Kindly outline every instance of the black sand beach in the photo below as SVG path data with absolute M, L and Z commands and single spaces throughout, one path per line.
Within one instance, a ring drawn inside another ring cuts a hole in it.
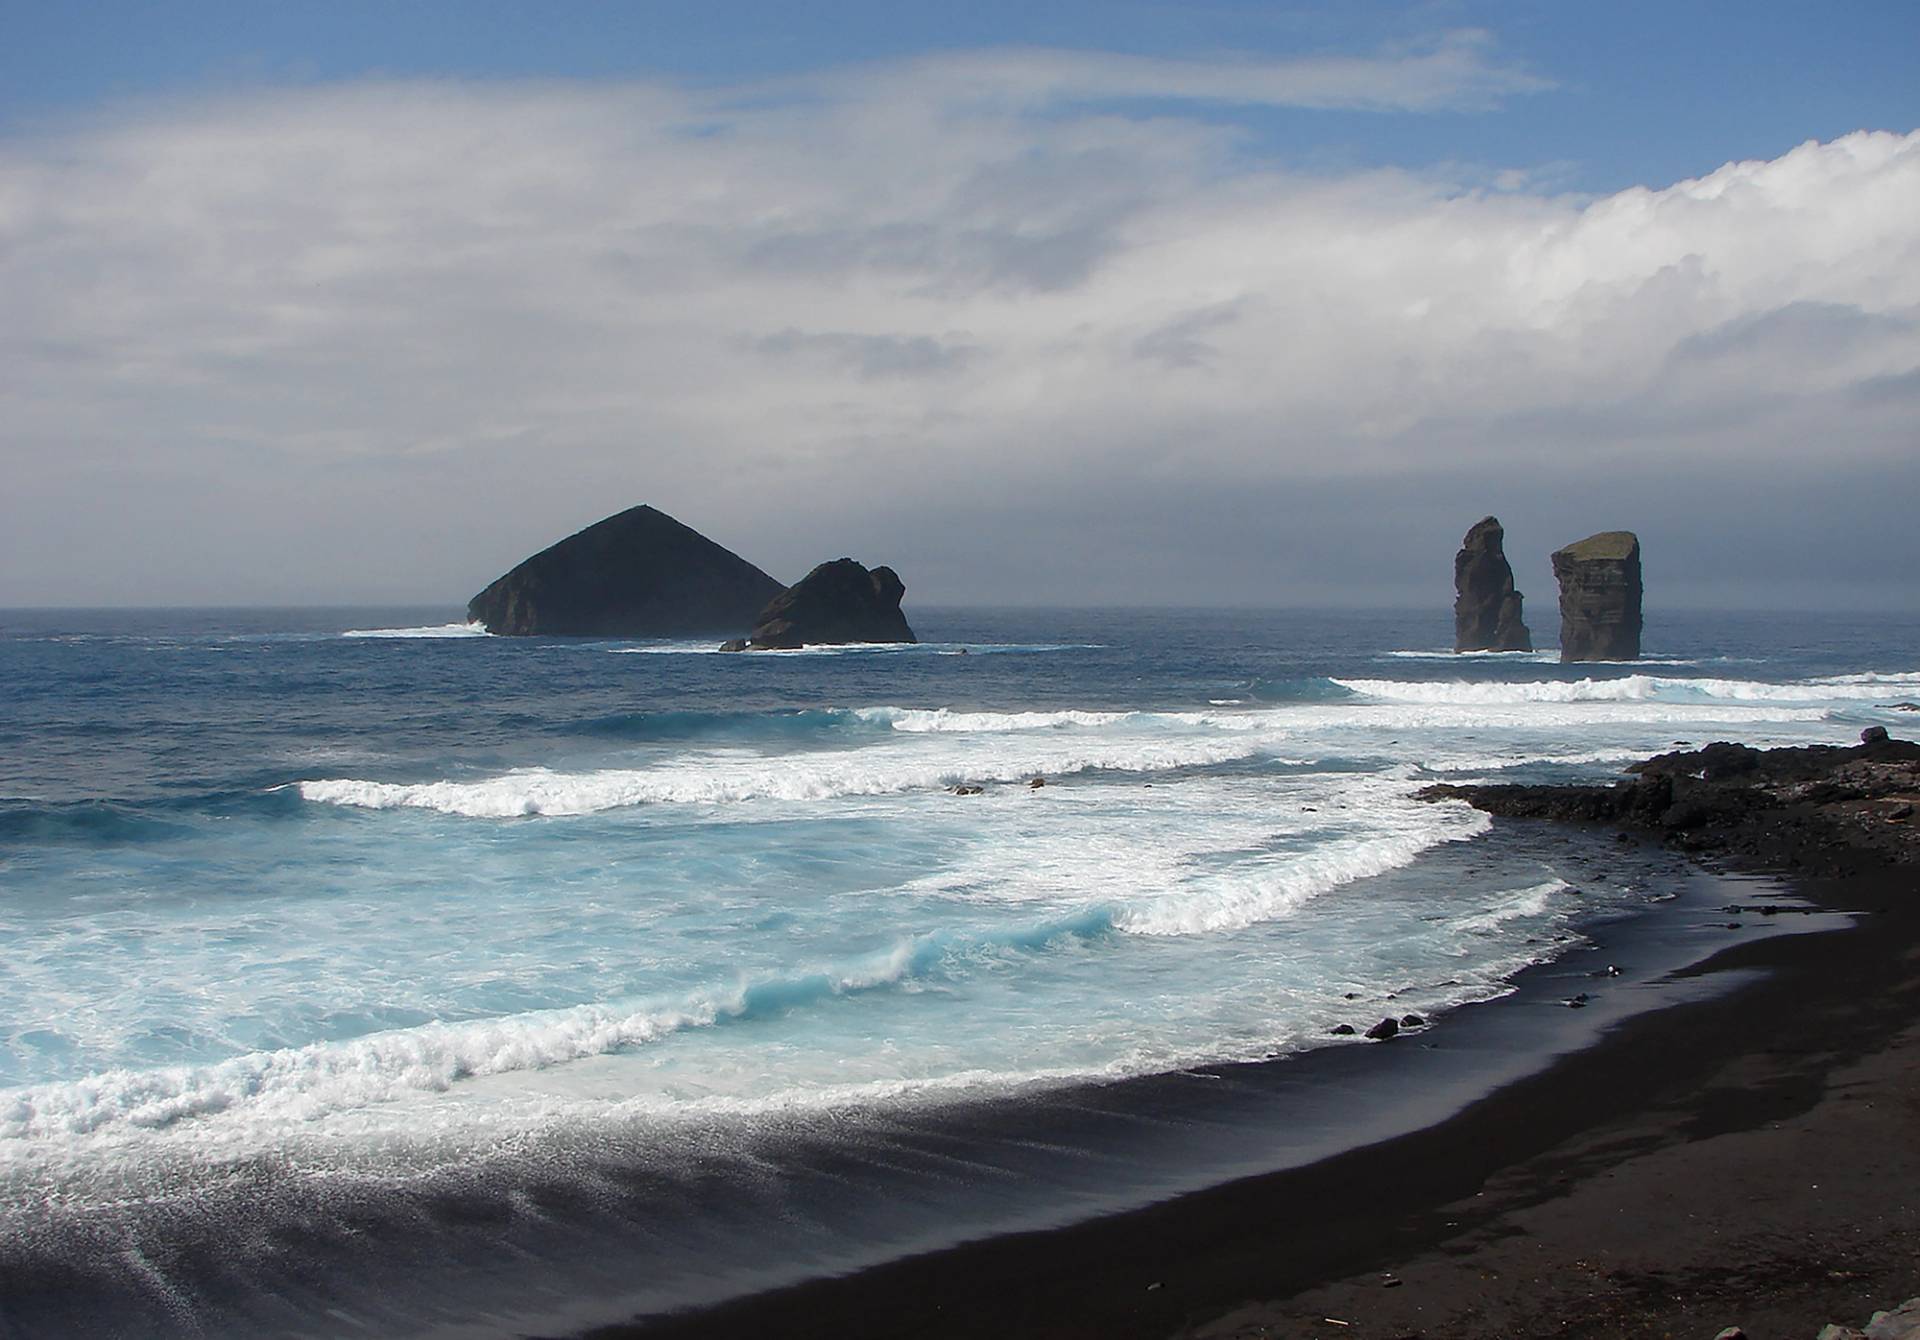
M 1838 913 L 1807 933 L 1745 940 L 1684 973 L 1739 983 L 1736 988 L 1630 1017 L 1594 1043 L 1424 1129 L 1299 1168 L 1252 1178 L 1063 1230 L 999 1237 L 689 1313 L 595 1332 L 596 1337 L 837 1336 L 1255 1337 L 1708 1336 L 1735 1322 L 1757 1340 L 1813 1335 L 1827 1320 L 1853 1323 L 1920 1291 L 1920 1065 L 1920 870 L 1913 835 L 1916 746 L 1893 742 L 1853 749 L 1664 757 L 1618 789 L 1488 788 L 1467 798 L 1514 826 L 1581 822 L 1633 830 L 1720 868 L 1785 875 L 1798 897 Z M 1728 922 L 1767 916 L 1762 904 L 1731 904 Z

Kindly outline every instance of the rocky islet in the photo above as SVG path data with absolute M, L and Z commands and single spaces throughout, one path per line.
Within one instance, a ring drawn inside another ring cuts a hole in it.
M 468 620 L 502 636 L 669 638 L 722 634 L 745 627 L 752 632 L 723 645 L 725 650 L 791 649 L 807 645 L 916 642 L 900 607 L 905 585 L 891 567 L 869 568 L 847 557 L 823 563 L 791 588 L 662 511 L 643 504 L 606 518 L 534 554 L 491 583 L 468 603 Z
M 1511 566 L 1503 551 L 1504 530 L 1497 518 L 1489 515 L 1469 529 L 1455 558 L 1455 651 L 1532 651 L 1532 637 L 1522 617 L 1523 594 L 1516 590 Z
M 721 634 L 744 626 L 783 589 L 777 579 L 665 513 L 643 504 L 603 519 L 529 557 L 495 580 L 468 603 L 467 618 L 497 635 L 668 638 Z
M 1609 531 L 1596 534 L 1557 550 L 1551 560 L 1558 586 L 1561 621 L 1560 645 L 1562 662 L 1636 660 L 1640 655 L 1643 589 L 1640 542 L 1631 531 Z
M 870 569 L 850 558 L 844 557 L 816 566 L 805 578 L 772 599 L 758 615 L 748 636 L 724 643 L 724 651 L 796 649 L 803 646 L 863 643 L 915 643 L 917 639 L 899 607 L 906 587 L 891 567 L 882 566 Z

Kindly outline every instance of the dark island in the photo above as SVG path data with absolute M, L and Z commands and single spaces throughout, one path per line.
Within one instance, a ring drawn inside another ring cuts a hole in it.
M 906 588 L 892 568 L 884 566 L 871 569 L 845 556 L 818 566 L 797 584 L 772 598 L 754 621 L 750 635 L 723 644 L 724 651 L 796 649 L 802 646 L 865 643 L 914 643 L 918 641 L 899 607 Z
M 659 638 L 712 636 L 745 626 L 782 590 L 781 583 L 742 558 L 653 507 L 640 505 L 602 520 L 526 559 L 475 596 L 468 606 L 468 619 L 499 635 Z

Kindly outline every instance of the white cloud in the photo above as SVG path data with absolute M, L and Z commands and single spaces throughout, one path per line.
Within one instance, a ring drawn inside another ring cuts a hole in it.
M 1636 488 L 1683 492 L 1803 460 L 1811 433 L 1835 489 L 1913 462 L 1920 310 L 1920 135 L 1863 134 L 1600 200 L 1537 193 L 1512 174 L 1493 192 L 1410 171 L 1303 176 L 1249 159 L 1230 125 L 1115 106 L 1139 98 L 1419 109 L 1477 105 L 1530 87 L 1471 36 L 1392 58 L 1253 66 L 1030 52 L 939 58 L 768 88 L 691 91 L 658 85 L 406 83 L 330 87 L 163 106 L 0 143 L 0 602 L 463 594 L 563 530 L 635 501 L 653 501 L 781 573 L 847 550 L 897 564 L 920 591 L 947 598 L 1178 598 L 1225 564 L 1254 562 L 1263 530 L 1316 523 L 1437 474 L 1459 486 L 1423 528 L 1393 527 L 1372 580 L 1399 584 L 1488 507 L 1534 506 L 1555 525 L 1633 525 Z M 1315 594 L 1310 552 L 1209 591 L 1218 599 Z M 1115 520 L 1158 508 L 1222 538 L 1151 554 Z M 1074 516 L 1044 547 L 1077 555 L 1035 572 L 1001 526 Z M 1223 498 L 1261 501 L 1234 524 L 1208 522 Z M 1311 481 L 1311 518 L 1286 512 Z

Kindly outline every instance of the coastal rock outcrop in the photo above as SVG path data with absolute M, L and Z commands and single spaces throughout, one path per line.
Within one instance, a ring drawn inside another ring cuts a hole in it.
M 1488 516 L 1469 529 L 1455 558 L 1455 599 L 1456 651 L 1532 651 L 1531 634 L 1522 619 L 1522 594 L 1515 589 L 1512 570 L 1503 550 L 1504 530 L 1497 518 Z
M 606 518 L 527 558 L 470 600 L 467 617 L 497 635 L 528 636 L 675 637 L 706 636 L 742 626 L 782 590 L 778 580 L 661 511 L 643 504 Z
M 799 582 L 773 598 L 759 614 L 748 637 L 724 643 L 722 651 L 790 649 L 808 645 L 860 643 L 913 643 L 917 641 L 900 608 L 905 586 L 893 569 L 883 566 L 871 569 L 845 556 L 818 566 Z
M 1684 850 L 1727 852 L 1770 866 L 1823 875 L 1848 876 L 1860 860 L 1871 859 L 1908 867 L 1920 863 L 1920 836 L 1911 820 L 1920 798 L 1920 743 L 1890 738 L 1849 746 L 1799 746 L 1762 750 L 1729 741 L 1655 756 L 1628 769 L 1632 779 L 1610 785 L 1437 784 L 1415 794 L 1422 800 L 1460 799 L 1492 815 L 1610 824 L 1655 835 Z
M 1556 551 L 1551 560 L 1560 593 L 1561 661 L 1632 660 L 1639 657 L 1642 626 L 1642 594 L 1641 550 L 1637 536 L 1628 531 L 1601 532 Z

